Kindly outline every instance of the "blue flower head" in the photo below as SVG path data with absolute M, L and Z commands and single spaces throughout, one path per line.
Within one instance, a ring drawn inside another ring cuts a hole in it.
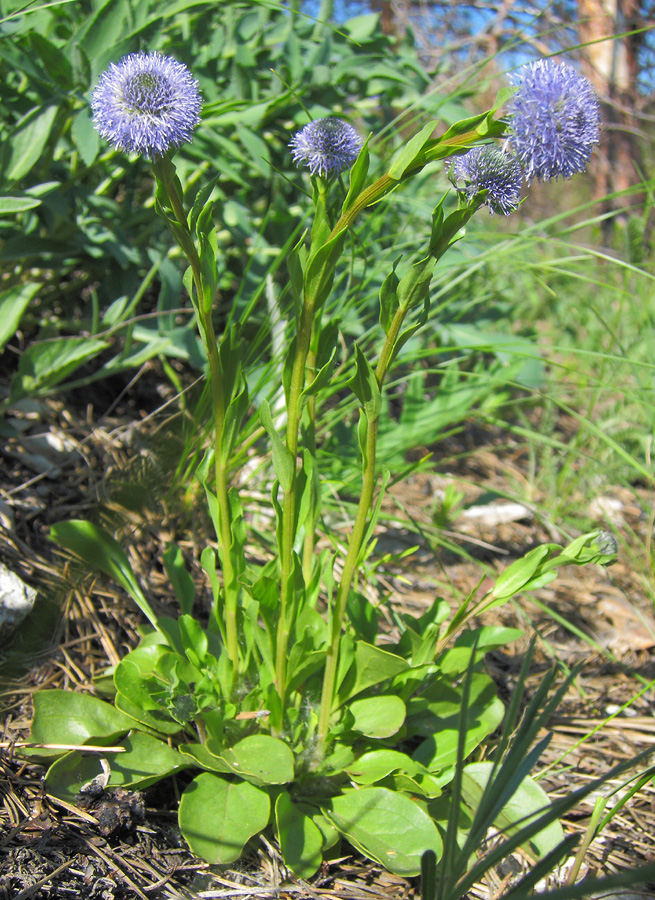
M 100 135 L 121 151 L 142 154 L 150 158 L 161 157 L 169 150 L 191 140 L 193 130 L 200 120 L 201 100 L 197 83 L 185 65 L 170 57 L 155 52 L 129 54 L 108 68 L 100 78 L 92 97 L 93 122 Z
M 312 175 L 318 174 L 327 177 L 332 174 L 337 174 L 350 167 L 355 161 L 363 145 L 362 139 L 351 125 L 336 117 L 328 117 L 312 121 L 295 134 L 289 144 L 294 162 L 298 165 L 302 164 L 308 167 Z
M 514 151 L 525 168 L 528 179 L 535 177 L 542 182 L 561 176 L 568 178 L 578 172 L 584 171 L 593 150 L 600 138 L 600 111 L 598 98 L 590 82 L 568 65 L 559 65 L 550 60 L 540 60 L 522 67 L 511 79 L 519 88 L 509 101 L 507 107 L 510 118 L 509 139 Z
M 490 144 L 473 148 L 465 154 L 456 158 L 449 176 L 456 189 L 470 200 L 481 191 L 488 191 L 484 201 L 489 207 L 491 213 L 497 213 L 507 216 L 518 208 L 523 177 L 523 171 L 520 163 L 515 156 Z

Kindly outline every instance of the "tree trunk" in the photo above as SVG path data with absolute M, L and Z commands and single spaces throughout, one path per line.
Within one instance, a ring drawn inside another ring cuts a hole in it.
M 579 35 L 581 44 L 586 44 L 582 51 L 583 72 L 594 86 L 601 99 L 603 136 L 601 140 L 600 153 L 595 155 L 593 169 L 596 178 L 596 194 L 599 198 L 613 193 L 627 190 L 642 180 L 642 171 L 635 113 L 638 69 L 637 54 L 640 35 L 615 37 L 636 27 L 639 16 L 637 0 L 578 0 Z M 644 199 L 634 194 L 628 196 L 616 197 L 606 200 L 606 211 L 615 211 L 618 218 L 626 218 L 628 208 Z

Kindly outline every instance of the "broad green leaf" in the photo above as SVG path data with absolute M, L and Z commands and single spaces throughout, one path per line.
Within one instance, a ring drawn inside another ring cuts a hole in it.
M 308 879 L 315 873 L 322 861 L 323 834 L 309 816 L 304 813 L 291 799 L 287 792 L 283 790 L 278 797 L 275 807 L 275 815 L 278 839 L 285 864 L 300 878 Z
M 28 112 L 17 124 L 14 130 L 6 140 L 10 150 L 3 175 L 5 182 L 9 183 L 21 180 L 41 158 L 51 133 L 58 110 L 56 105 L 40 105 Z
M 407 793 L 432 798 L 440 796 L 443 780 L 434 776 L 422 765 L 405 754 L 398 751 L 382 749 L 368 752 L 347 767 L 348 775 L 358 784 L 365 785 L 380 784 L 380 786 L 389 787 L 394 784 L 396 790 L 401 790 Z
M 405 703 L 396 695 L 378 695 L 373 697 L 355 700 L 347 706 L 355 720 L 351 727 L 353 731 L 357 731 L 367 736 L 381 739 L 390 737 L 398 732 L 404 723 L 406 712 Z
M 358 640 L 355 646 L 355 653 L 353 661 L 339 689 L 339 702 L 342 703 L 364 690 L 391 678 L 410 667 L 404 659 L 381 648 Z
M 42 690 L 36 692 L 33 697 L 34 711 L 30 740 L 37 743 L 78 745 L 97 742 L 110 743 L 134 727 L 134 721 L 111 705 L 91 695 L 62 690 Z M 61 749 L 49 753 L 62 753 Z
M 410 732 L 430 735 L 415 749 L 412 758 L 421 763 L 432 773 L 438 773 L 451 768 L 456 761 L 462 698 L 461 688 L 450 687 L 447 683 L 436 681 L 432 690 L 409 701 L 407 722 Z M 474 673 L 471 679 L 466 738 L 464 750 L 465 756 L 471 753 L 480 742 L 497 728 L 504 716 L 504 705 L 497 697 L 494 683 L 489 677 L 481 673 Z
M 364 854 L 377 861 L 395 874 L 407 877 L 419 875 L 422 855 L 426 850 L 433 850 L 439 859 L 442 849 L 442 843 L 435 824 L 421 806 L 403 794 L 376 787 L 367 787 L 348 792 L 334 798 L 323 809 L 324 814 L 351 843 Z
M 208 750 L 206 744 L 182 744 L 179 748 L 181 753 L 190 757 L 194 762 L 194 764 L 210 771 L 227 774 L 231 774 L 233 770 L 227 764 L 223 759 L 213 754 Z
M 179 812 L 179 825 L 185 839 L 194 853 L 212 864 L 224 864 L 234 862 L 241 854 L 244 846 L 250 838 L 264 829 L 268 823 L 270 812 L 270 802 L 268 794 L 248 782 L 242 781 L 233 782 L 211 773 L 203 773 L 192 781 L 185 790 L 180 801 Z
M 207 744 L 208 749 L 227 764 L 231 771 L 248 781 L 258 785 L 284 784 L 292 781 L 294 776 L 294 759 L 292 751 L 287 744 L 280 740 L 267 735 L 252 735 L 243 739 L 229 749 L 214 751 L 214 743 L 210 740 Z
M 140 588 L 127 558 L 117 541 L 102 529 L 85 520 L 72 520 L 58 523 L 51 527 L 50 536 L 56 543 L 72 552 L 88 564 L 91 569 L 98 569 L 116 580 L 134 600 L 153 626 L 159 630 L 158 619 Z
M 71 91 L 74 87 L 74 78 L 71 65 L 67 55 L 61 46 L 57 46 L 37 30 L 30 32 L 29 37 L 30 47 L 33 53 L 40 58 L 49 77 L 66 91 Z
M 334 825 L 321 813 L 317 811 L 313 807 L 307 810 L 308 814 L 321 833 L 322 839 L 322 850 L 325 851 L 335 846 L 341 840 L 341 835 Z
M 415 774 L 424 768 L 404 753 L 389 749 L 383 749 L 368 752 L 364 754 L 347 767 L 347 772 L 358 784 L 371 785 L 395 771 L 402 771 L 409 774 Z
M 148 734 L 133 730 L 119 745 L 125 748 L 125 753 L 117 754 L 110 759 L 111 773 L 110 785 L 121 785 L 132 789 L 143 788 L 176 772 L 189 767 L 190 763 L 189 759 L 162 741 Z
M 389 749 L 382 749 L 365 753 L 348 766 L 347 773 L 359 784 L 370 785 L 384 778 L 392 772 L 400 770 L 405 771 L 411 771 L 416 764 L 412 759 L 401 752 Z
M 84 755 L 78 751 L 71 751 L 54 762 L 47 771 L 45 778 L 45 785 L 47 792 L 66 802 L 73 804 L 82 787 L 97 777 L 103 774 L 103 769 L 98 755 Z M 118 754 L 107 754 L 107 762 L 112 757 Z
M 551 805 L 547 794 L 530 776 L 526 776 L 520 784 L 511 798 L 494 821 L 494 824 L 506 834 L 511 835 L 546 811 Z M 465 767 L 462 774 L 462 795 L 464 800 L 471 809 L 476 810 L 481 801 L 493 769 L 493 763 L 489 762 L 472 763 Z M 554 821 L 533 836 L 524 848 L 531 853 L 542 857 L 554 850 L 564 838 L 564 832 L 559 822 Z
M 438 664 L 441 671 L 446 674 L 460 674 L 466 672 L 474 647 L 477 659 L 490 650 L 506 646 L 512 642 L 518 640 L 524 636 L 524 632 L 520 629 L 497 626 L 485 626 L 468 630 L 459 635 L 453 646 L 439 657 Z
M 190 765 L 191 761 L 165 743 L 141 732 L 135 731 L 121 742 L 122 753 L 107 753 L 106 757 L 111 769 L 110 786 L 120 785 L 127 788 L 144 788 Z M 51 794 L 70 803 L 74 801 L 82 786 L 103 772 L 98 756 L 85 756 L 78 751 L 72 751 L 52 764 L 46 775 L 46 787 Z
M 27 282 L 12 287 L 0 293 L 0 351 L 14 335 L 23 315 L 29 304 L 41 288 L 39 284 Z

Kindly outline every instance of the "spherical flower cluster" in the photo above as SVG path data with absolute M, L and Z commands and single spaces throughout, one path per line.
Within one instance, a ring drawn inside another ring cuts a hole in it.
M 525 169 L 527 177 L 545 181 L 561 176 L 567 178 L 578 172 L 584 171 L 593 150 L 600 138 L 600 112 L 598 99 L 590 82 L 568 65 L 559 65 L 548 59 L 534 62 L 522 67 L 512 78 L 518 89 L 507 104 L 510 117 L 509 142 Z
M 312 175 L 318 174 L 324 177 L 339 173 L 353 165 L 363 145 L 362 139 L 351 125 L 336 117 L 328 117 L 312 121 L 295 134 L 289 144 L 294 162 L 308 167 Z
M 465 154 L 456 158 L 450 173 L 451 180 L 459 192 L 465 194 L 469 200 L 482 191 L 488 191 L 484 203 L 488 205 L 491 213 L 497 213 L 507 216 L 518 208 L 523 177 L 523 171 L 520 163 L 515 156 L 493 145 L 483 145 L 472 149 Z
M 129 54 L 105 71 L 94 91 L 92 100 L 93 122 L 100 135 L 121 151 L 139 153 L 151 158 L 161 157 L 169 150 L 191 140 L 194 128 L 200 120 L 201 100 L 197 83 L 185 65 L 170 57 L 155 52 Z

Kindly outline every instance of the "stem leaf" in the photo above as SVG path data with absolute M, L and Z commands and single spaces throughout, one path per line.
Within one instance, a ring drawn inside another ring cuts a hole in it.
M 273 465 L 276 477 L 285 493 L 289 492 L 292 486 L 295 474 L 295 461 L 275 429 L 268 401 L 263 400 L 260 409 L 260 418 L 263 426 L 271 440 Z

